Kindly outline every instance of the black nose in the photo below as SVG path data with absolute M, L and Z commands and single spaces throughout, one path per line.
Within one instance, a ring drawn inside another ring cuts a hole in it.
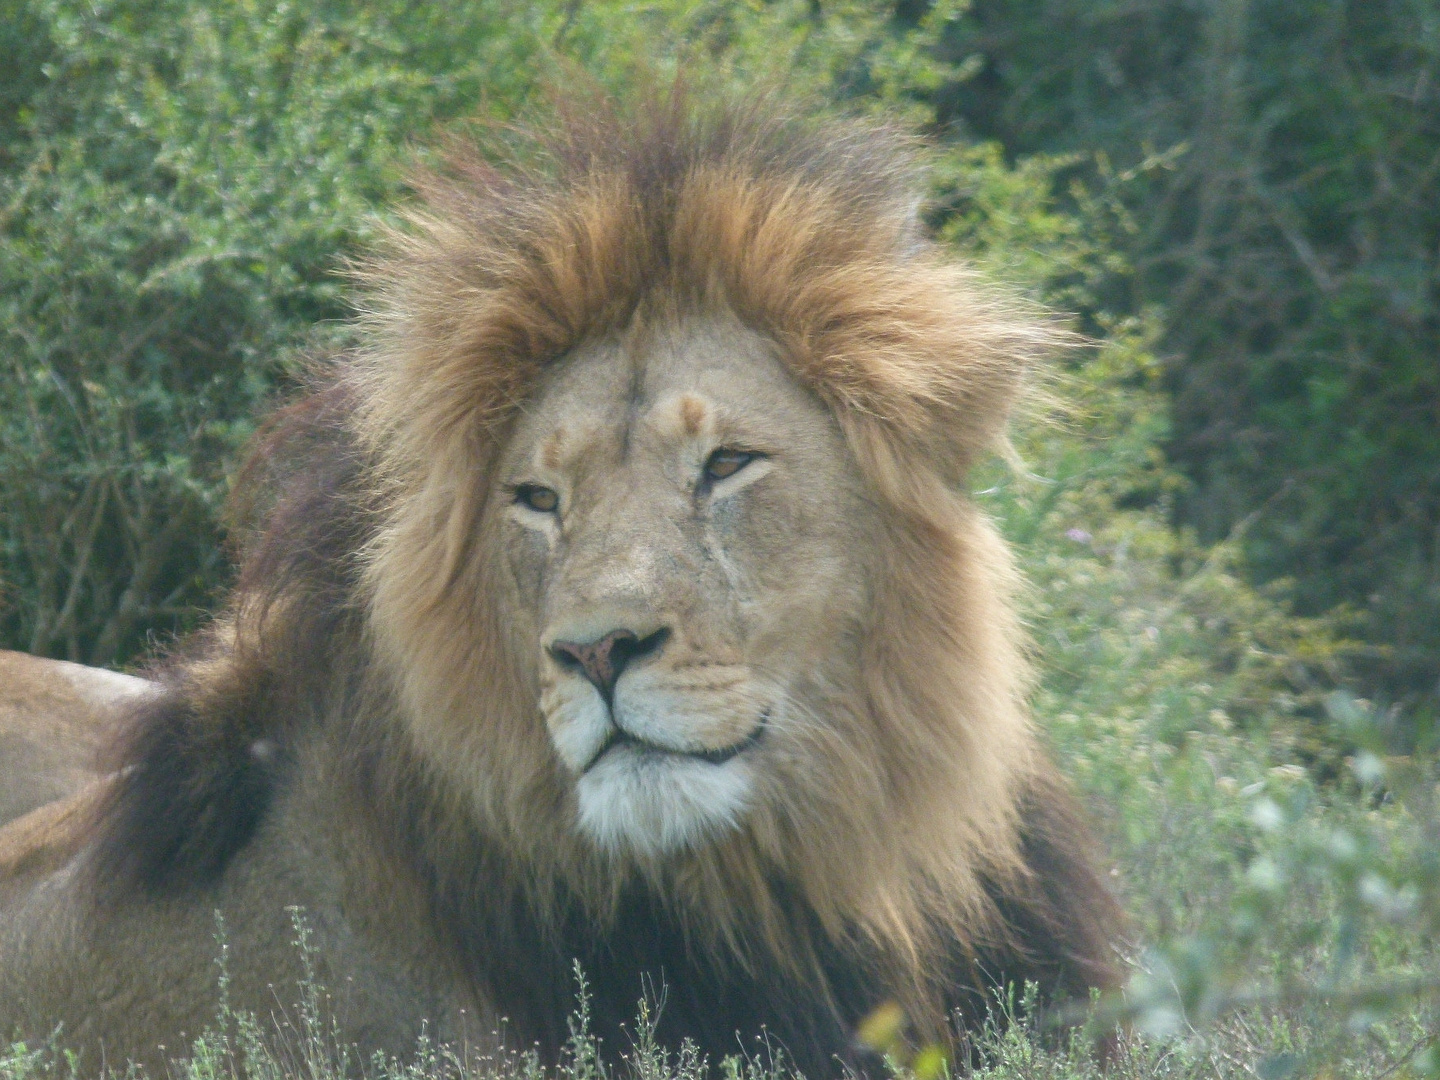
M 670 634 L 670 630 L 662 628 L 640 639 L 633 631 L 621 629 L 612 631 L 592 642 L 584 643 L 557 641 L 550 646 L 550 654 L 561 667 L 579 671 L 598 689 L 607 705 L 611 705 L 615 685 L 626 666 L 634 659 L 658 652 Z

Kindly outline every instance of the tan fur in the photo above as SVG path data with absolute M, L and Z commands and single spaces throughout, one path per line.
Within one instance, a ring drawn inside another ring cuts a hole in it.
M 145 680 L 62 661 L 51 660 L 0 650 L 0 826 L 52 801 L 74 794 L 99 776 L 98 752 L 123 711 L 149 687 Z
M 686 395 L 680 400 L 680 415 L 684 430 L 690 436 L 698 435 L 706 415 L 704 405 L 694 397 Z
M 69 795 L 46 803 L 0 828 L 0 903 L 7 894 L 20 892 L 27 885 L 61 870 L 82 849 L 97 806 L 105 798 L 107 781 L 99 777 Z
M 550 163 L 499 173 L 467 150 L 418 183 L 425 200 L 367 268 L 366 345 L 313 404 L 308 431 L 341 431 L 359 478 L 312 503 L 351 531 L 322 533 L 280 496 L 224 624 L 169 676 L 169 712 L 139 721 L 126 778 L 75 858 L 26 892 L 0 942 L 0 1022 L 77 1017 L 83 1039 L 134 1053 L 200 1019 L 211 1000 L 203 916 L 222 906 L 250 958 L 231 988 L 242 1002 L 267 999 L 265 970 L 291 967 L 277 910 L 298 902 L 314 913 L 333 972 L 353 987 L 339 1011 L 365 1045 L 393 1050 L 426 1016 L 445 1038 L 481 1032 L 512 1007 L 467 912 L 510 888 L 543 939 L 579 917 L 598 940 L 623 923 L 637 888 L 684 931 L 687 956 L 746 974 L 773 970 L 804 999 L 853 1023 L 826 966 L 838 948 L 872 994 L 900 1000 L 924 1037 L 943 1037 L 965 964 L 1031 962 L 1020 923 L 1086 923 L 1075 957 L 1052 958 L 1068 988 L 1108 982 L 1104 889 L 1090 889 L 1084 844 L 1026 718 L 1027 670 L 1008 551 L 965 492 L 966 471 L 995 446 L 1032 365 L 1066 338 L 1049 320 L 978 278 L 920 235 L 914 220 L 913 167 L 895 138 L 859 127 L 810 128 L 753 110 L 704 116 L 678 98 L 624 123 L 591 116 L 540 149 Z M 583 782 L 558 747 L 598 705 L 586 684 L 556 661 L 551 642 L 617 628 L 670 635 L 639 670 L 668 702 L 646 738 L 687 753 L 750 747 L 711 774 L 744 793 L 735 814 L 664 845 L 607 848 L 577 826 Z M 208 791 L 273 789 L 262 823 L 212 860 L 203 846 L 153 854 L 129 823 L 194 814 L 194 830 L 224 831 Z M 747 438 L 767 443 L 744 488 L 711 507 L 700 477 L 707 453 Z M 1073 851 L 1074 895 L 1033 857 L 1035 837 Z M 185 940 L 160 977 L 136 951 L 168 928 Z M 552 520 L 516 504 L 516 483 L 554 488 L 562 506 Z M 84 872 L 89 860 L 135 882 L 114 896 Z M 473 882 L 468 868 L 482 850 L 511 877 Z M 87 979 L 118 1001 L 146 1002 L 134 1017 L 87 996 Z M 169 789 L 157 779 L 177 754 L 189 756 Z M 39 913 L 47 889 L 66 916 Z M 97 904 L 98 931 L 74 913 Z

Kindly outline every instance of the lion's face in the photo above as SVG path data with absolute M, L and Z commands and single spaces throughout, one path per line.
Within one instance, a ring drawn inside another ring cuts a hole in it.
M 521 417 L 501 462 L 490 504 L 503 518 L 504 549 L 519 608 L 511 628 L 517 650 L 531 658 L 539 705 L 555 754 L 574 781 L 580 831 L 603 850 L 645 856 L 695 846 L 741 824 L 784 778 L 784 763 L 804 725 L 822 722 L 805 705 L 823 685 L 857 669 L 875 514 L 837 425 L 820 399 L 793 380 L 769 342 L 729 321 L 710 320 L 586 346 L 556 366 Z

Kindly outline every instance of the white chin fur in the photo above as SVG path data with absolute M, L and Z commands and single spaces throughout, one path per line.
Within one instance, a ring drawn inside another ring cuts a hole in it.
M 748 806 L 753 786 L 751 767 L 741 757 L 717 766 L 708 762 L 621 745 L 611 750 L 578 781 L 579 827 L 599 848 L 616 853 L 653 857 L 701 845 L 738 825 Z

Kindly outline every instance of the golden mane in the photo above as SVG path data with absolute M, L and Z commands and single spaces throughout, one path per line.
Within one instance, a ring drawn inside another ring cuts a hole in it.
M 414 177 L 422 201 L 356 275 L 369 288 L 364 323 L 373 344 L 361 363 L 359 436 L 387 466 L 411 475 L 452 439 L 499 432 L 544 365 L 590 338 L 625 327 L 647 300 L 694 308 L 725 307 L 778 342 L 794 371 L 832 407 L 873 482 L 897 505 L 924 516 L 939 483 L 951 487 L 999 438 L 1032 364 L 1072 340 L 1052 318 L 981 279 L 924 236 L 919 223 L 919 146 L 897 132 L 856 122 L 815 125 L 760 105 L 699 108 L 682 93 L 626 112 L 573 114 L 557 134 L 528 133 L 527 146 L 506 148 L 511 159 L 531 163 L 500 169 L 474 143 L 452 142 L 444 167 Z

